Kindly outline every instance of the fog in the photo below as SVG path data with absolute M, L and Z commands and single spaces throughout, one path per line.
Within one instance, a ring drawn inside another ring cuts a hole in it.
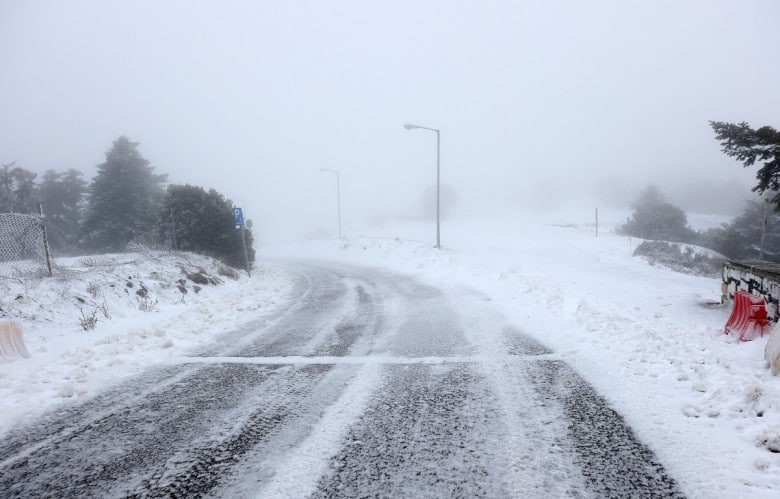
M 441 130 L 441 178 L 448 214 L 469 214 L 511 209 L 550 209 L 562 204 L 625 206 L 650 183 L 686 210 L 735 213 L 750 194 L 756 173 L 721 153 L 708 120 L 778 126 L 780 75 L 776 51 L 780 4 L 774 0 L 594 1 L 295 1 L 0 1 L 0 161 L 38 172 L 79 168 L 91 179 L 114 139 L 123 134 L 140 143 L 140 152 L 172 182 L 215 188 L 245 209 L 261 242 L 336 230 L 336 177 L 320 168 L 339 170 L 345 233 L 380 217 L 429 217 L 436 178 L 436 135 L 424 129 L 404 130 L 404 122 Z

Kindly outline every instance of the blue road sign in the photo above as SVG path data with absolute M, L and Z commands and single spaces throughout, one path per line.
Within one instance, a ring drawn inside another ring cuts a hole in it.
M 233 208 L 235 224 L 237 228 L 243 226 L 244 224 L 243 213 L 241 208 L 239 207 L 235 207 Z

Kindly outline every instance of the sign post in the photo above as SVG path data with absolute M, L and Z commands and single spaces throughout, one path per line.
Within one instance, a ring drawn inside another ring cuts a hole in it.
M 243 215 L 242 208 L 238 207 L 234 207 L 233 210 L 234 216 L 234 220 L 236 228 L 240 230 L 241 239 L 245 264 L 245 268 L 249 277 L 251 276 L 245 237 L 245 225 Z

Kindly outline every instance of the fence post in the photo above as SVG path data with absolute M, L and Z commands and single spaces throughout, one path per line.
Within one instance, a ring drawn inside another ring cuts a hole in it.
M 39 212 L 41 216 L 41 227 L 43 239 L 45 257 L 48 271 L 48 276 L 51 277 L 52 275 L 52 268 L 51 264 L 50 253 L 47 236 L 45 224 L 45 218 L 41 203 L 39 203 Z

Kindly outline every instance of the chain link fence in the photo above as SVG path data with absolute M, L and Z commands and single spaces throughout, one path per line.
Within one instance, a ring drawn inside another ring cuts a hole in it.
M 51 261 L 47 242 L 43 214 L 0 213 L 0 277 L 16 277 L 27 276 L 32 274 L 51 275 Z

